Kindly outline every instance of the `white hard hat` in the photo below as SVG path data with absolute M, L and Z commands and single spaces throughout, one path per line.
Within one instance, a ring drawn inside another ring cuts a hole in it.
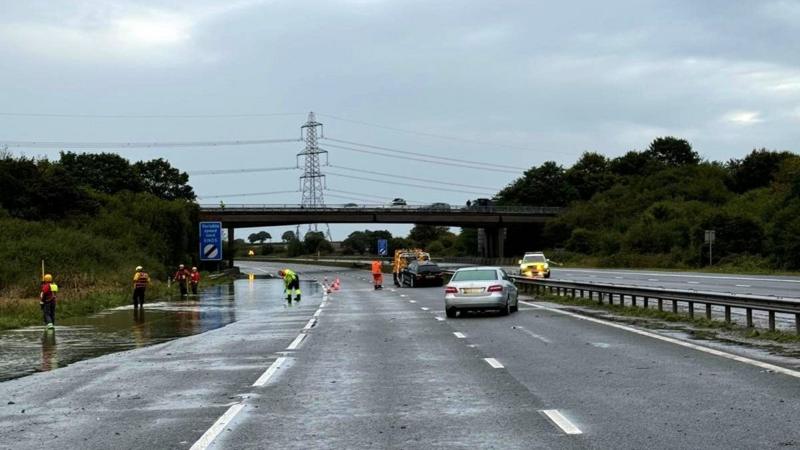
M 138 271 L 139 271 L 143 270 L 143 267 L 141 266 L 137 266 L 135 270 Z

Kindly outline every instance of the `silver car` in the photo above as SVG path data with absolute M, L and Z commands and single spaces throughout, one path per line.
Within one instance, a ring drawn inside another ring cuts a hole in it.
M 455 317 L 458 311 L 471 310 L 500 310 L 502 315 L 507 315 L 518 310 L 518 290 L 504 270 L 498 267 L 471 267 L 458 269 L 454 274 L 445 288 L 445 310 L 448 317 Z

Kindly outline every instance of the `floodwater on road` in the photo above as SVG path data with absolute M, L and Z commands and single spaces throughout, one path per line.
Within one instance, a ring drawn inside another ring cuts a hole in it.
M 196 297 L 153 300 L 146 304 L 143 310 L 135 310 L 130 305 L 107 310 L 91 316 L 59 320 L 56 314 L 56 329 L 47 331 L 40 326 L 9 330 L 0 332 L 0 382 L 42 371 L 48 371 L 80 361 L 106 354 L 155 344 L 186 336 L 198 334 L 222 327 L 251 314 L 291 307 L 283 298 L 283 284 L 281 280 L 269 279 L 251 280 L 239 280 L 228 284 L 206 287 Z M 303 296 L 308 297 L 321 294 L 321 288 L 316 282 L 302 282 Z

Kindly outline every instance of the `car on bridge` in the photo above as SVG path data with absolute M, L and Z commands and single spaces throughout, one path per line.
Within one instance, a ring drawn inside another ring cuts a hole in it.
M 445 289 L 445 309 L 447 317 L 454 318 L 460 312 L 471 310 L 499 310 L 501 315 L 508 315 L 518 310 L 518 290 L 504 269 L 497 267 L 469 267 L 458 269 L 454 274 Z
M 437 211 L 448 211 L 452 208 L 451 207 L 448 203 L 439 202 L 435 202 L 437 203 L 433 203 L 425 208 L 425 209 Z
M 412 288 L 423 285 L 443 286 L 444 282 L 443 273 L 442 269 L 436 264 L 430 261 L 422 261 L 416 260 L 409 263 L 402 271 L 400 275 L 400 282 L 401 286 L 408 286 Z
M 396 198 L 392 200 L 391 205 L 392 206 L 407 206 L 407 204 L 405 200 L 401 198 Z

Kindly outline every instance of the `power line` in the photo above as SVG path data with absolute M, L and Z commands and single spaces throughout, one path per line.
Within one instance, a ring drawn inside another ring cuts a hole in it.
M 214 199 L 218 198 L 239 197 L 260 196 L 269 195 L 273 195 L 291 193 L 297 193 L 299 190 L 287 190 L 283 191 L 262 192 L 254 193 L 240 193 L 230 194 L 208 195 L 196 197 L 199 199 Z
M 327 174 L 329 175 L 352 179 L 367 181 L 385 184 L 415 187 L 427 189 L 436 189 L 441 191 L 445 191 L 478 195 L 484 195 L 490 197 L 494 194 L 488 194 L 485 192 L 468 191 L 456 189 L 444 188 L 435 186 L 407 183 L 396 181 L 390 181 L 365 177 L 336 173 L 328 171 Z
M 335 192 L 354 195 L 364 197 L 372 197 L 382 202 L 388 200 L 390 197 L 380 196 L 375 196 L 358 192 L 347 191 L 328 188 L 326 188 L 326 192 Z M 428 203 L 423 201 L 406 199 L 408 202 L 421 204 Z M 363 198 L 358 200 L 364 200 Z M 373 199 L 368 201 L 374 201 Z
M 289 166 L 285 167 L 259 168 L 232 169 L 208 170 L 199 170 L 186 172 L 192 176 L 214 175 L 235 174 L 250 173 L 291 170 L 298 170 L 299 168 L 295 166 Z
M 29 117 L 52 118 L 98 119 L 168 119 L 172 118 L 185 119 L 227 118 L 269 117 L 282 116 L 301 116 L 306 113 L 255 113 L 233 114 L 91 114 L 47 113 L 0 112 L 0 116 L 9 117 Z
M 326 137 L 326 140 L 350 145 L 354 145 L 364 147 L 395 153 L 408 154 L 429 158 L 433 157 L 439 159 L 482 166 L 488 166 L 497 168 L 518 170 L 518 167 L 514 166 L 490 163 L 478 161 L 472 161 L 461 158 L 454 158 L 437 155 L 433 155 L 430 153 L 425 153 L 402 150 L 374 145 L 366 144 Z
M 417 161 L 446 166 L 451 167 L 458 167 L 484 171 L 503 173 L 507 173 L 519 175 L 520 171 L 518 170 L 497 169 L 489 167 L 483 167 L 467 164 L 462 164 L 455 162 L 446 162 L 434 159 L 426 159 L 409 156 L 405 156 L 394 154 L 381 153 L 374 151 L 332 144 L 327 144 L 326 147 L 334 148 L 361 153 L 390 158 L 398 159 L 406 161 Z
M 33 141 L 0 141 L 0 145 L 17 148 L 49 148 L 72 149 L 124 149 L 128 148 L 185 147 L 206 147 L 229 146 L 240 146 L 300 142 L 300 139 L 262 139 L 258 140 L 207 141 L 151 142 L 55 142 Z
M 483 145 L 488 145 L 498 147 L 503 147 L 521 150 L 531 151 L 535 151 L 529 148 L 513 145 L 474 140 L 452 136 L 442 135 L 433 133 L 410 130 L 361 121 L 343 118 L 328 114 L 320 113 L 319 115 L 336 120 L 358 124 L 398 132 L 421 136 L 431 137 L 441 139 L 469 143 Z
M 492 191 L 499 191 L 500 189 L 489 187 L 464 184 L 449 182 L 426 178 L 413 177 L 403 174 L 379 172 L 372 170 L 364 170 L 334 165 L 329 165 L 329 167 L 341 170 L 360 173 L 367 173 L 373 175 L 379 175 L 393 177 L 397 177 L 404 180 L 413 180 L 437 184 L 459 187 L 464 187 L 474 189 L 486 189 Z

